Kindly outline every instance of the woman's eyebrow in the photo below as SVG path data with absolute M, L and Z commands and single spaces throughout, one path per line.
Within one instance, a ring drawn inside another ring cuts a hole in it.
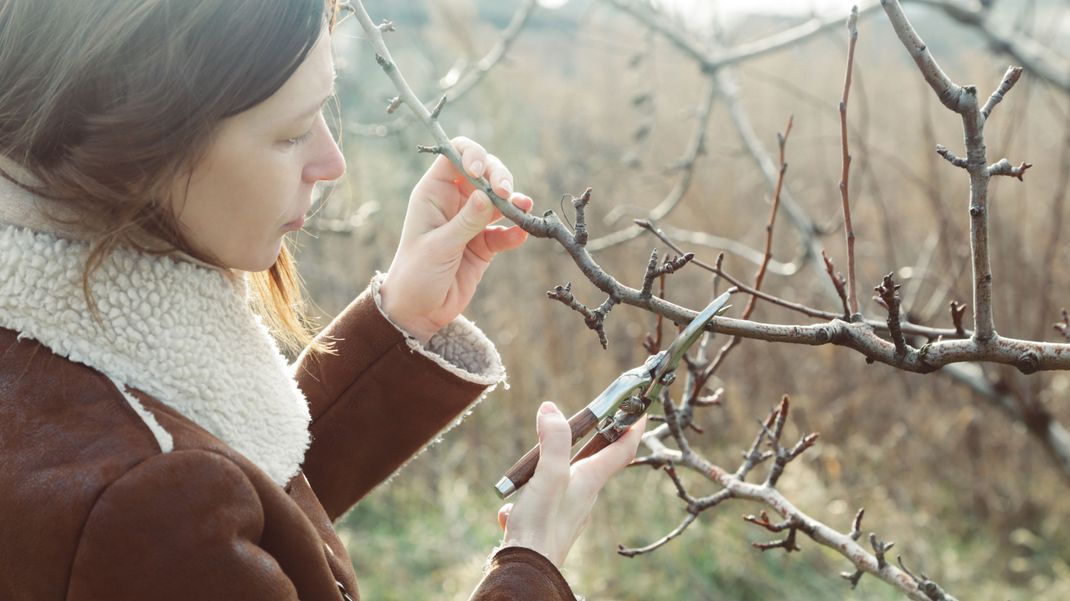
M 335 96 L 337 90 L 336 83 L 338 75 L 335 70 L 331 83 L 331 89 L 325 98 L 316 106 L 312 107 L 295 117 L 295 120 L 302 119 L 322 110 L 325 105 L 331 98 Z

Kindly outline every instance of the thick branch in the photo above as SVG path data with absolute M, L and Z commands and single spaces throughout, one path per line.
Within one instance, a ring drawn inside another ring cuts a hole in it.
M 970 93 L 964 88 L 957 85 L 946 75 L 907 19 L 903 12 L 898 0 L 881 0 L 881 3 L 891 22 L 896 34 L 918 67 L 927 82 L 934 91 L 941 103 L 949 109 L 957 113 L 963 112 L 965 105 L 971 103 L 976 104 L 976 93 Z
M 969 207 L 974 288 L 974 337 L 982 341 L 996 337 L 992 312 L 992 277 L 988 247 L 988 183 L 991 175 L 987 165 L 987 153 L 983 136 L 984 118 L 979 107 L 976 88 L 972 86 L 959 87 L 943 72 L 905 16 L 898 0 L 880 0 L 897 35 L 912 57 L 928 83 L 943 104 L 960 115 L 962 120 L 967 154 L 965 161 L 971 179 Z M 1000 89 L 1009 90 L 1013 82 L 1008 83 L 1006 77 Z M 991 99 L 989 109 L 996 104 Z

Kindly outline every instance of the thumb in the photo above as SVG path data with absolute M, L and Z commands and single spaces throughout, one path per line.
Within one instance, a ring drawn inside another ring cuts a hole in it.
M 487 194 L 481 190 L 475 190 L 454 217 L 441 228 L 442 233 L 448 241 L 466 244 L 474 237 L 485 229 L 491 222 L 494 208 Z
M 513 503 L 507 503 L 500 508 L 497 515 L 499 525 L 503 531 L 504 530 L 508 521 L 509 515 L 513 507 Z

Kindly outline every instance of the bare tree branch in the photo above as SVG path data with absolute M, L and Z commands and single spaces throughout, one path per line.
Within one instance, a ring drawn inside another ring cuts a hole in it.
M 656 437 L 647 432 L 641 440 L 652 453 L 636 461 L 637 465 L 665 466 L 672 465 L 689 469 L 723 488 L 707 497 L 695 497 L 686 491 L 674 471 L 670 474 L 677 489 L 678 496 L 686 501 L 688 515 L 680 525 L 664 537 L 647 546 L 634 549 L 620 548 L 618 552 L 630 556 L 653 551 L 678 536 L 694 521 L 697 514 L 732 499 L 743 499 L 761 503 L 781 516 L 783 522 L 773 522 L 764 510 L 759 516 L 743 516 L 745 520 L 772 532 L 788 531 L 786 538 L 766 543 L 756 543 L 755 547 L 762 551 L 781 547 L 788 552 L 799 550 L 796 535 L 801 532 L 813 541 L 838 553 L 849 561 L 855 569 L 855 573 L 846 576 L 854 585 L 863 573 L 871 574 L 896 588 L 910 598 L 919 601 L 932 601 L 914 576 L 884 560 L 884 555 L 891 546 L 871 537 L 874 552 L 870 553 L 856 542 L 860 537 L 862 512 L 857 513 L 850 533 L 841 533 L 801 511 L 776 488 L 773 472 L 782 472 L 785 466 L 812 445 L 816 435 L 805 436 L 788 452 L 780 441 L 789 408 L 789 401 L 786 396 L 761 424 L 756 440 L 744 457 L 744 461 L 734 473 L 706 460 L 687 447 L 677 451 L 670 450 Z M 774 448 L 772 454 L 776 459 L 764 484 L 751 484 L 743 479 L 748 472 L 771 456 L 758 451 L 764 440 Z M 667 416 L 667 423 L 673 423 L 674 418 Z
M 564 286 L 556 286 L 553 290 L 547 291 L 547 297 L 560 302 L 571 308 L 583 316 L 586 325 L 598 335 L 599 341 L 603 349 L 607 348 L 608 342 L 604 328 L 605 317 L 616 303 L 612 296 L 608 298 L 595 310 L 590 309 L 575 298 L 571 291 L 571 282 L 567 282 Z
M 894 282 L 887 281 L 877 289 L 890 312 L 887 324 L 843 321 L 838 315 L 811 314 L 828 322 L 808 325 L 779 325 L 722 317 L 713 320 L 708 329 L 728 335 L 777 342 L 814 345 L 835 344 L 852 348 L 871 362 L 878 361 L 900 369 L 924 373 L 943 368 L 951 375 L 972 368 L 964 363 L 983 361 L 1012 365 L 1025 373 L 1051 369 L 1070 369 L 1070 345 L 1004 338 L 995 332 L 991 314 L 991 280 L 987 251 L 987 185 L 990 174 L 983 142 L 984 119 L 973 87 L 957 87 L 940 69 L 906 21 L 896 0 L 883 0 L 884 8 L 926 79 L 944 103 L 961 114 L 966 135 L 965 166 L 971 177 L 971 246 L 974 250 L 975 310 L 974 332 L 968 334 L 961 324 L 962 309 L 952 309 L 953 330 L 922 329 L 900 321 Z M 928 592 L 941 590 L 925 577 L 918 578 L 883 559 L 888 546 L 872 537 L 873 554 L 859 545 L 861 514 L 848 534 L 840 533 L 801 512 L 774 487 L 785 466 L 814 443 L 815 436 L 804 437 L 789 448 L 780 444 L 788 407 L 786 398 L 762 425 L 756 441 L 737 471 L 732 474 L 694 453 L 683 433 L 691 425 L 690 412 L 703 394 L 704 381 L 693 374 L 709 367 L 705 360 L 689 365 L 689 388 L 679 409 L 666 392 L 662 399 L 666 422 L 642 438 L 651 454 L 635 462 L 660 467 L 670 463 L 692 470 L 721 485 L 722 490 L 702 498 L 689 495 L 674 472 L 670 473 L 678 494 L 687 504 L 688 514 L 677 528 L 651 546 L 621 550 L 621 554 L 640 554 L 660 547 L 689 527 L 699 512 L 737 497 L 764 503 L 785 520 L 775 524 L 766 517 L 752 519 L 755 524 L 788 531 L 785 540 L 766 543 L 766 547 L 794 548 L 798 531 L 845 556 L 856 569 L 848 578 L 853 584 L 866 572 L 895 586 L 914 600 L 937 599 Z M 496 196 L 484 180 L 472 181 L 487 193 L 503 214 L 536 237 L 554 238 L 569 254 L 585 276 L 609 298 L 593 312 L 571 298 L 567 304 L 583 306 L 585 319 L 601 327 L 606 313 L 616 302 L 635 306 L 678 323 L 690 321 L 697 313 L 652 294 L 659 266 L 648 269 L 641 290 L 625 286 L 594 262 L 578 230 L 572 233 L 551 210 L 540 217 L 528 215 Z M 401 99 L 434 134 L 434 148 L 459 166 L 459 159 L 433 113 L 416 98 L 396 68 L 378 29 L 358 2 L 358 19 L 368 32 L 382 67 L 398 89 Z M 1070 465 L 1070 435 L 1040 407 L 997 397 L 997 403 L 1023 421 L 1047 444 L 1048 453 Z M 729 75 L 719 68 L 708 74 L 738 123 L 745 120 Z M 758 144 L 751 150 L 766 176 L 783 174 Z M 764 484 L 743 481 L 748 472 L 772 459 Z M 904 336 L 922 335 L 931 341 L 914 349 Z M 754 298 L 771 299 L 755 287 L 748 290 Z M 781 201 L 790 215 L 787 190 L 783 188 Z M 671 435 L 679 449 L 670 449 L 663 440 Z M 1002 85 L 995 96 L 1002 97 L 1011 87 Z M 745 141 L 747 128 L 736 125 Z M 876 334 L 886 330 L 891 342 Z M 772 450 L 761 450 L 763 442 L 768 442 Z M 989 113 L 998 101 L 989 100 Z M 810 223 L 812 237 L 818 230 Z M 963 336 L 969 339 L 940 339 Z
M 988 181 L 995 169 L 988 169 L 983 133 L 985 120 L 978 103 L 977 89 L 972 86 L 962 87 L 956 84 L 944 73 L 907 19 L 898 0 L 882 0 L 882 5 L 898 37 L 914 60 L 925 79 L 944 105 L 961 116 L 965 135 L 967 153 L 966 166 L 971 181 L 970 216 L 971 246 L 973 257 L 974 297 L 974 339 L 986 341 L 996 337 L 992 312 L 992 277 L 988 247 Z M 1017 79 L 1008 73 L 988 105 L 989 111 Z M 1026 168 L 1024 163 L 1015 175 L 1011 169 L 1008 173 L 1020 178 Z

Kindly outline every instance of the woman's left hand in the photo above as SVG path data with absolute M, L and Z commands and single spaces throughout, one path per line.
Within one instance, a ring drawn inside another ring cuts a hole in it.
M 521 246 L 528 234 L 517 226 L 491 225 L 503 216 L 492 204 L 486 193 L 475 188 L 443 155 L 439 155 L 414 188 L 410 198 L 398 249 L 380 289 L 383 312 L 396 324 L 423 343 L 427 342 L 434 333 L 457 317 L 468 305 L 482 276 L 495 254 Z M 525 212 L 533 207 L 533 199 L 513 191 L 512 174 L 499 159 L 468 138 L 458 137 L 451 142 L 461 155 L 464 168 L 470 175 L 486 177 L 495 192 Z

